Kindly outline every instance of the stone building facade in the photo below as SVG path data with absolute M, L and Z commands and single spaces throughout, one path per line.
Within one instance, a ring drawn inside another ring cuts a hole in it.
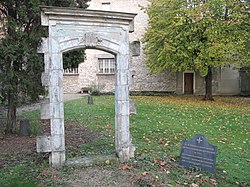
M 143 51 L 142 39 L 148 24 L 148 16 L 143 9 L 151 4 L 146 0 L 91 0 L 89 8 L 90 9 L 110 11 L 127 12 L 138 13 L 134 20 L 134 32 L 129 34 L 130 43 L 137 43 L 136 54 L 134 54 L 129 64 L 130 72 L 130 91 L 137 92 L 158 92 L 182 94 L 190 94 L 203 95 L 205 92 L 205 79 L 197 72 L 189 71 L 174 73 L 168 71 L 155 75 L 150 75 L 145 64 L 146 57 Z M 64 73 L 64 92 L 73 93 L 77 93 L 83 88 L 87 88 L 91 87 L 99 90 L 103 92 L 113 92 L 115 84 L 115 72 L 113 71 L 115 64 L 115 56 L 100 50 L 86 49 L 86 60 L 80 64 L 76 73 Z M 231 67 L 227 67 L 214 70 L 213 79 L 213 91 L 215 95 L 235 95 L 240 93 L 240 84 L 239 71 L 235 70 Z

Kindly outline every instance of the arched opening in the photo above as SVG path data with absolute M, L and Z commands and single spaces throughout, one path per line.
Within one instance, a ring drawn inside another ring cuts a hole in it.
M 115 74 L 115 152 L 121 161 L 127 161 L 134 156 L 135 147 L 132 143 L 132 139 L 129 130 L 129 93 L 128 78 L 129 68 L 128 66 L 130 58 L 129 43 L 128 33 L 133 30 L 133 20 L 136 14 L 118 12 L 90 10 L 75 9 L 52 7 L 44 7 L 42 10 L 42 25 L 48 26 L 49 32 L 49 37 L 45 39 L 40 50 L 41 53 L 44 53 L 45 69 L 43 76 L 43 85 L 48 88 L 49 96 L 49 102 L 45 106 L 47 115 L 45 118 L 50 119 L 51 135 L 44 139 L 42 138 L 37 142 L 38 148 L 42 153 L 44 147 L 48 147 L 44 150 L 51 153 L 50 161 L 53 166 L 58 166 L 63 164 L 66 160 L 65 153 L 64 114 L 63 89 L 63 53 L 74 49 L 81 48 L 99 49 L 114 54 L 116 59 Z M 103 62 L 110 65 L 114 62 L 109 61 Z M 106 70 L 102 68 L 103 72 L 108 72 L 113 70 Z
M 72 94 L 79 93 L 86 94 L 90 93 L 94 95 L 103 94 L 114 94 L 115 92 L 116 66 L 117 62 L 115 54 L 103 50 L 90 48 L 77 48 L 72 50 L 63 52 L 63 71 L 64 69 L 63 78 L 63 92 L 66 94 Z
M 115 91 L 116 71 L 116 55 L 103 50 L 88 48 L 78 48 L 73 50 L 63 52 L 63 60 L 65 59 L 64 54 L 70 55 L 72 51 L 84 51 L 84 62 L 78 63 L 71 63 L 74 65 L 79 64 L 77 73 L 73 72 L 71 73 L 65 72 L 65 62 L 63 61 L 64 74 L 63 77 L 63 85 L 64 95 L 79 94 L 81 99 L 71 102 L 64 102 L 64 113 L 65 135 L 66 155 L 79 157 L 80 156 L 85 156 L 89 158 L 91 156 L 104 156 L 115 155 L 115 140 L 114 136 L 115 132 L 114 130 L 115 122 L 115 99 L 114 95 Z M 71 142 L 75 142 L 79 146 L 77 151 L 69 145 Z M 88 97 L 92 97 L 94 103 L 92 106 L 88 102 Z M 76 58 L 68 56 L 70 60 L 74 60 Z M 67 61 L 66 66 L 73 67 Z M 71 134 L 76 134 L 77 137 L 73 137 Z M 82 132 L 77 134 L 75 131 Z M 105 94 L 105 96 L 100 96 L 101 94 Z

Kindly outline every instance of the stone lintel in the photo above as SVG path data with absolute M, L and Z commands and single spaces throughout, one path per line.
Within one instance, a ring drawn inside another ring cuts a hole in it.
M 44 26 L 48 26 L 48 19 L 52 20 L 60 17 L 60 21 L 66 20 L 70 18 L 75 18 L 73 19 L 80 18 L 85 19 L 87 18 L 93 20 L 93 22 L 100 20 L 102 21 L 105 26 L 105 22 L 110 22 L 114 21 L 115 22 L 118 20 L 122 23 L 129 25 L 137 14 L 136 13 L 132 13 L 118 12 L 112 11 L 94 10 L 77 8 L 61 7 L 41 6 L 42 12 L 41 16 L 42 20 L 42 25 Z M 133 31 L 133 27 L 131 25 L 131 31 Z

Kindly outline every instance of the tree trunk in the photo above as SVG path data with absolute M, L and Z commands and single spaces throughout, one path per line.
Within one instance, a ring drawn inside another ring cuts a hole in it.
M 15 99 L 13 95 L 12 93 L 11 95 L 11 91 L 9 91 L 7 96 L 8 98 L 8 104 L 7 121 L 5 131 L 6 134 L 14 133 L 16 129 L 16 104 Z
M 209 100 L 213 101 L 214 100 L 212 94 L 212 68 L 210 67 L 208 67 L 208 72 L 206 76 L 205 77 L 205 86 L 206 84 L 205 89 L 205 95 L 204 100 Z

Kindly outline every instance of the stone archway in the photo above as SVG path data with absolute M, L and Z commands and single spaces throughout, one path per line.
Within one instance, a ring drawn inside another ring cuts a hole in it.
M 42 11 L 41 15 L 42 25 L 48 27 L 49 33 L 48 38 L 44 38 L 39 52 L 44 54 L 45 71 L 42 76 L 43 85 L 48 88 L 49 96 L 48 102 L 43 104 L 41 110 L 41 119 L 50 119 L 51 132 L 50 136 L 37 137 L 37 152 L 51 152 L 50 157 L 50 163 L 54 166 L 61 166 L 65 161 L 65 147 L 64 124 L 63 84 L 63 68 L 62 53 L 74 49 L 82 47 L 87 48 L 100 49 L 115 54 L 117 61 L 116 67 L 115 112 L 115 147 L 117 155 L 121 161 L 126 161 L 133 157 L 135 149 L 132 140 L 129 129 L 129 92 L 128 79 L 130 54 L 129 51 L 129 32 L 133 32 L 133 19 L 137 14 L 116 12 L 91 10 L 87 10 L 72 8 L 42 7 Z

